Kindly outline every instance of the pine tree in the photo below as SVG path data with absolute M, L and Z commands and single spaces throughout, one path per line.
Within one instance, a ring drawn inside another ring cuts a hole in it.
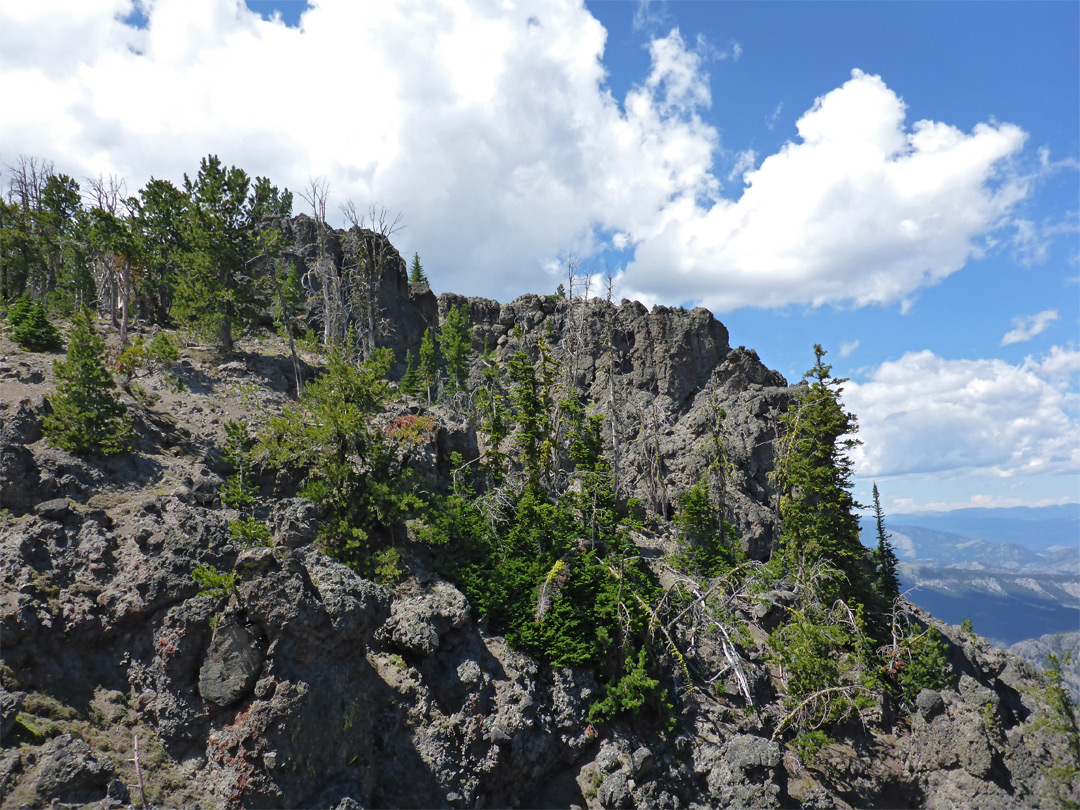
M 213 341 L 225 354 L 232 351 L 234 331 L 256 317 L 263 305 L 266 291 L 250 261 L 255 255 L 252 209 L 247 196 L 251 186 L 248 174 L 236 167 L 225 168 L 215 155 L 202 160 L 199 172 L 194 182 L 185 175 L 184 192 L 188 199 L 183 221 L 183 235 L 188 248 L 180 257 L 180 270 L 172 310 L 175 319 L 195 333 Z
M 437 389 L 438 377 L 438 356 L 431 330 L 426 329 L 419 352 L 420 361 L 419 374 L 421 387 L 426 391 L 427 398 L 430 404 Z
M 411 349 L 406 352 L 406 371 L 399 384 L 399 388 L 402 393 L 412 396 L 416 396 L 421 391 L 421 383 L 419 371 L 415 364 Z
M 899 595 L 899 580 L 897 574 L 898 560 L 890 540 L 891 535 L 886 531 L 877 486 L 874 482 L 873 489 L 873 502 L 877 533 L 878 543 L 875 556 L 878 590 L 889 603 L 895 600 Z
M 453 388 L 463 390 L 466 386 L 468 375 L 470 359 L 474 352 L 472 341 L 472 321 L 470 309 L 464 304 L 449 308 L 440 336 L 440 345 Z
M 864 557 L 854 499 L 851 493 L 853 471 L 848 452 L 860 443 L 852 436 L 857 430 L 856 416 L 844 410 L 840 396 L 845 379 L 833 378 L 830 366 L 822 361 L 826 350 L 815 344 L 815 365 L 804 375 L 808 385 L 798 394 L 797 401 L 781 418 L 782 437 L 779 443 L 777 468 L 774 477 L 780 496 L 780 513 L 782 524 L 782 553 L 792 565 L 825 561 L 843 571 L 856 591 L 867 586 L 858 564 Z
M 54 371 L 57 381 L 57 393 L 49 398 L 53 413 L 44 420 L 43 429 L 52 444 L 80 456 L 97 455 L 107 456 L 124 451 L 130 446 L 130 429 L 125 418 L 125 409 L 116 397 L 116 385 L 105 364 L 105 342 L 96 331 L 92 312 L 85 306 L 73 317 L 73 328 L 69 341 L 66 360 L 54 362 Z
M 419 253 L 414 253 L 414 258 L 410 270 L 409 279 L 410 283 L 421 283 L 428 284 L 429 281 L 420 262 Z
M 49 320 L 46 310 L 38 301 L 32 301 L 25 293 L 9 307 L 7 318 L 13 328 L 12 335 L 16 343 L 29 351 L 44 351 L 58 348 L 62 345 L 60 335 Z

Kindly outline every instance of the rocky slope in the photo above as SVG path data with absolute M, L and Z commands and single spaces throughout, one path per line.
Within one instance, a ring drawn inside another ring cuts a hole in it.
M 177 807 L 902 807 L 1032 807 L 1047 802 L 1048 770 L 1062 743 L 1037 729 L 1036 675 L 1031 665 L 908 606 L 910 620 L 938 627 L 946 639 L 955 688 L 921 693 L 911 714 L 886 701 L 866 724 L 845 727 L 836 742 L 810 760 L 778 734 L 780 678 L 766 657 L 766 636 L 790 609 L 791 593 L 771 591 L 738 597 L 733 609 L 746 628 L 733 666 L 717 639 L 702 638 L 693 656 L 695 684 L 673 682 L 675 726 L 650 716 L 593 726 L 586 716 L 598 686 L 590 671 L 549 667 L 512 650 L 473 616 L 465 596 L 435 574 L 425 545 L 409 536 L 405 579 L 392 590 L 366 580 L 313 548 L 318 516 L 289 479 L 264 481 L 274 545 L 243 550 L 227 528 L 236 513 L 221 505 L 223 422 L 240 417 L 256 426 L 284 402 L 289 386 L 289 361 L 274 339 L 250 340 L 225 361 L 188 349 L 174 371 L 187 385 L 176 394 L 159 374 L 141 378 L 139 400 L 128 399 L 138 432 L 134 450 L 106 462 L 85 462 L 50 447 L 40 432 L 53 382 L 49 356 L 22 352 L 0 334 L 0 635 L 3 641 L 0 788 L 3 807 L 141 805 Z M 512 324 L 547 338 L 613 419 L 623 449 L 621 494 L 650 497 L 663 510 L 689 480 L 715 404 L 722 408 L 734 464 L 734 516 L 750 556 L 767 558 L 776 534 L 768 481 L 776 416 L 792 395 L 784 380 L 748 351 L 729 347 L 726 330 L 706 312 L 525 297 L 509 304 L 442 296 L 402 284 L 403 264 L 383 283 L 400 324 L 386 342 L 407 349 L 450 305 L 468 303 L 474 317 L 476 345 L 504 346 Z M 421 457 L 432 486 L 445 485 L 450 452 L 477 453 L 479 439 L 457 415 L 436 407 L 439 426 Z M 203 596 L 192 574 L 200 564 L 237 572 L 235 590 Z M 640 538 L 642 551 L 665 577 L 663 537 Z M 404 400 L 397 408 L 419 413 L 421 404 Z

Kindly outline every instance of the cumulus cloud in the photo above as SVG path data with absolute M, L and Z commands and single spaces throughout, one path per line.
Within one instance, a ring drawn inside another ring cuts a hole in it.
M 303 13 L 298 29 L 261 17 L 236 0 L 154 0 L 144 5 L 146 27 L 125 24 L 132 3 L 44 0 L 0 8 L 0 81 L 5 91 L 0 153 L 7 162 L 28 153 L 54 159 L 59 169 L 78 176 L 116 173 L 138 188 L 152 175 L 178 180 L 209 153 L 297 190 L 313 175 L 331 181 L 331 212 L 342 200 L 375 201 L 405 214 L 402 248 L 420 251 L 438 286 L 504 297 L 546 285 L 543 268 L 570 251 L 587 256 L 616 231 L 640 241 L 662 227 L 664 212 L 715 193 L 719 183 L 710 171 L 719 136 L 695 112 L 711 100 L 701 57 L 674 31 L 651 41 L 652 71 L 620 101 L 611 97 L 602 60 L 606 31 L 583 7 L 554 0 L 532 0 L 512 5 L 423 2 L 384 3 L 320 0 Z
M 747 305 L 771 307 L 802 303 L 883 304 L 902 300 L 955 272 L 982 251 L 981 239 L 1003 224 L 1003 218 L 1028 191 L 1028 183 L 1000 175 L 1001 162 L 1021 148 L 1027 135 L 1010 124 L 978 124 L 970 134 L 940 122 L 920 121 L 905 129 L 905 103 L 878 78 L 856 70 L 843 86 L 823 96 L 796 122 L 801 141 L 789 143 L 745 176 L 749 186 L 738 201 L 719 200 L 709 206 L 698 205 L 669 220 L 658 235 L 643 241 L 621 280 L 627 289 L 654 294 L 670 289 L 673 298 L 693 299 L 719 312 Z
M 1013 328 L 1002 337 L 1001 345 L 1009 345 L 1030 340 L 1045 331 L 1051 323 L 1057 320 L 1059 316 L 1057 310 L 1052 309 L 1043 311 L 1031 316 L 1014 318 L 1012 323 Z
M 748 185 L 737 201 L 722 198 L 714 161 L 721 148 L 718 132 L 700 117 L 712 102 L 706 63 L 720 59 L 686 43 L 677 29 L 650 40 L 650 72 L 620 100 L 608 90 L 603 60 L 606 32 L 582 5 L 549 0 L 502 4 L 417 0 L 387 3 L 313 0 L 296 28 L 259 17 L 238 0 L 139 0 L 145 27 L 125 23 L 137 8 L 130 0 L 39 0 L 0 7 L 0 86 L 4 87 L 0 158 L 9 163 L 20 154 L 43 156 L 73 176 L 120 175 L 135 189 L 152 175 L 178 181 L 209 153 L 297 191 L 312 175 L 330 180 L 332 212 L 341 201 L 375 202 L 403 212 L 408 226 L 398 239 L 404 252 L 419 251 L 438 287 L 502 298 L 547 287 L 552 261 L 571 252 L 586 257 L 613 243 L 633 253 L 621 281 L 623 293 L 651 301 L 699 301 L 719 311 L 742 306 L 902 301 L 965 265 L 1029 188 L 1001 174 L 1002 162 L 1021 148 L 1026 134 L 1011 124 L 981 124 L 966 134 L 944 123 L 921 121 L 906 129 L 903 103 L 880 78 L 861 73 L 823 97 L 798 120 L 798 138 L 745 174 Z M 664 7 L 641 3 L 641 16 L 661 14 Z M 742 51 L 732 42 L 729 63 Z
M 999 478 L 1030 475 L 1075 474 L 1080 470 L 1080 425 L 1076 418 L 1077 397 L 1069 387 L 1069 375 L 1080 369 L 1080 352 L 1058 346 L 1048 356 L 1013 365 L 997 359 L 946 360 L 929 351 L 906 354 L 898 360 L 882 364 L 862 383 L 849 382 L 844 393 L 845 404 L 859 417 L 862 445 L 852 453 L 858 475 L 865 477 L 915 475 L 949 477 L 976 475 Z

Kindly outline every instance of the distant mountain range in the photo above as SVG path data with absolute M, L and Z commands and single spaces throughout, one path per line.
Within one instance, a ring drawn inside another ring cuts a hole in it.
M 910 600 L 953 625 L 968 617 L 979 634 L 1004 647 L 1048 634 L 1080 630 L 1080 504 L 1038 508 L 968 509 L 945 513 L 906 514 L 886 517 L 886 526 L 900 562 L 901 585 Z M 869 546 L 877 545 L 874 520 L 863 518 L 863 542 Z
M 1080 556 L 1080 503 L 1059 506 L 999 508 L 974 508 L 943 512 L 927 512 L 886 516 L 886 524 L 890 531 L 901 531 L 901 527 L 916 527 L 952 533 L 971 539 L 978 539 L 991 543 L 1015 544 L 1031 550 L 1046 551 L 1056 547 L 1073 549 Z

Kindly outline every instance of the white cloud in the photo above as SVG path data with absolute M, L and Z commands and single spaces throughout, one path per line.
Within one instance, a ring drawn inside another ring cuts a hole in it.
M 769 116 L 766 117 L 766 125 L 769 130 L 773 130 L 782 112 L 783 102 L 780 102 Z
M 744 177 L 746 173 L 754 169 L 756 161 L 756 152 L 752 149 L 747 149 L 736 154 L 733 166 L 727 177 L 728 181 L 732 181 Z
M 1003 159 L 1020 149 L 1026 135 L 1014 125 L 980 124 L 968 135 L 942 123 L 920 121 L 905 129 L 903 103 L 879 78 L 856 72 L 844 86 L 825 95 L 798 122 L 800 142 L 788 144 L 745 175 L 749 184 L 738 201 L 723 200 L 713 162 L 720 149 L 719 133 L 699 116 L 712 102 L 705 54 L 687 46 L 677 30 L 650 41 L 651 70 L 622 100 L 613 98 L 606 84 L 604 28 L 579 4 L 542 0 L 502 4 L 417 0 L 387 3 L 315 0 L 294 29 L 251 12 L 238 0 L 145 0 L 145 30 L 122 22 L 134 7 L 129 0 L 39 0 L 0 7 L 0 75 L 5 113 L 0 119 L 0 158 L 9 163 L 21 153 L 53 159 L 59 170 L 78 176 L 117 173 L 138 189 L 151 175 L 178 181 L 208 153 L 297 191 L 313 175 L 331 181 L 331 211 L 345 198 L 402 211 L 408 226 L 398 240 L 404 253 L 420 252 L 438 288 L 503 298 L 548 287 L 546 266 L 571 251 L 585 258 L 615 237 L 634 252 L 620 291 L 650 301 L 701 301 L 714 309 L 824 302 L 880 303 L 905 300 L 965 265 L 1029 187 L 997 174 Z M 664 7 L 642 2 L 639 16 L 654 18 Z M 731 42 L 731 62 L 742 50 Z
M 666 0 L 637 0 L 635 11 L 632 24 L 633 30 L 638 31 L 656 27 L 666 23 L 670 16 L 667 11 Z
M 121 175 L 136 189 L 153 175 L 178 181 L 208 153 L 297 191 L 311 175 L 331 181 L 330 211 L 350 197 L 363 208 L 371 200 L 403 212 L 408 227 L 400 236 L 402 252 L 420 251 L 438 288 L 505 298 L 547 286 L 545 265 L 570 251 L 586 256 L 618 231 L 632 244 L 654 233 L 688 201 L 711 197 L 720 186 L 710 171 L 719 136 L 695 112 L 710 101 L 708 76 L 676 30 L 651 42 L 652 72 L 619 103 L 607 91 L 602 57 L 607 32 L 582 6 L 552 0 L 527 0 L 513 5 L 421 2 L 385 3 L 321 0 L 304 12 L 299 29 L 257 16 L 236 0 L 156 0 L 146 5 L 147 29 L 135 29 L 121 22 L 131 3 L 40 2 L 0 8 L 0 76 L 5 109 L 27 112 L 0 118 L 0 157 L 10 163 L 21 153 L 52 158 L 60 170 L 76 176 Z
M 1002 337 L 1001 345 L 1009 345 L 1030 340 L 1045 331 L 1051 323 L 1057 320 L 1059 316 L 1057 310 L 1052 309 L 1043 311 L 1031 316 L 1014 318 L 1012 323 L 1013 328 Z
M 859 347 L 860 341 L 858 339 L 848 342 L 844 342 L 840 347 L 837 355 L 838 359 L 843 359 L 852 355 Z
M 909 132 L 904 125 L 905 105 L 879 78 L 855 71 L 848 83 L 822 97 L 797 123 L 801 143 L 789 143 L 746 176 L 749 186 L 738 201 L 719 200 L 710 206 L 695 205 L 670 218 L 657 237 L 644 239 L 621 281 L 628 291 L 658 293 L 663 288 L 674 300 L 693 299 L 719 312 L 748 304 L 769 307 L 798 303 L 850 302 L 859 305 L 899 301 L 953 273 L 981 251 L 979 240 L 1003 224 L 1003 218 L 1028 191 L 1028 182 L 999 177 L 1000 162 L 1020 149 L 1027 135 L 1013 124 L 978 124 L 969 135 L 941 122 L 917 121 Z
M 711 104 L 711 93 L 708 81 L 708 75 L 701 72 L 702 57 L 699 52 L 688 50 L 678 30 L 674 29 L 665 37 L 652 40 L 649 47 L 652 64 L 652 70 L 644 86 L 655 94 L 664 87 L 662 109 L 666 111 L 676 110 L 680 112 L 691 111 Z
M 1011 241 L 1014 249 L 1013 254 L 1016 260 L 1026 266 L 1032 266 L 1044 263 L 1047 259 L 1049 254 L 1050 242 L 1033 221 L 1018 219 L 1013 222 L 1016 230 Z
M 1076 504 L 1076 496 L 1065 496 L 1033 500 L 1017 497 L 1006 497 L 994 495 L 976 494 L 967 500 L 957 501 L 932 501 L 920 502 L 914 499 L 902 497 L 892 499 L 891 504 L 886 510 L 889 514 L 907 514 L 921 512 L 945 512 L 960 509 L 977 508 L 1042 507 Z
M 904 354 L 899 360 L 883 363 L 862 383 L 848 382 L 844 394 L 845 403 L 859 418 L 862 445 L 852 453 L 859 477 L 918 475 L 944 478 L 979 475 L 998 478 L 1032 475 L 1076 474 L 1080 469 L 1080 425 L 1076 418 L 1077 396 L 1069 387 L 1068 372 L 1080 369 L 1080 352 L 1058 347 L 1042 360 L 1031 358 L 1016 366 L 997 359 L 971 360 L 945 360 L 928 351 Z
M 1064 347 L 1055 345 L 1051 347 L 1050 353 L 1045 358 L 1038 360 L 1030 357 L 1025 360 L 1025 368 L 1034 369 L 1042 376 L 1054 380 L 1068 380 L 1071 376 L 1080 372 L 1080 351 L 1073 347 Z

